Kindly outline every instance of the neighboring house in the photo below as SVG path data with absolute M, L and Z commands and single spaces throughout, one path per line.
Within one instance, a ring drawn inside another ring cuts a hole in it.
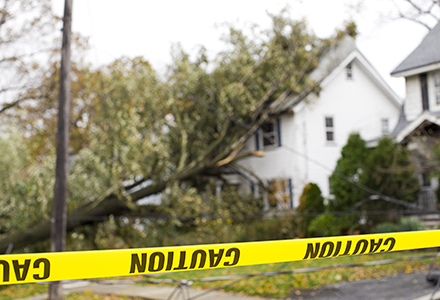
M 306 184 L 310 182 L 318 184 L 325 198 L 330 196 L 329 178 L 336 165 L 342 148 L 346 143 L 350 133 L 359 132 L 366 141 L 374 141 L 384 136 L 389 135 L 398 122 L 401 104 L 398 97 L 356 47 L 354 40 L 348 36 L 325 55 L 311 75 L 315 81 L 320 82 L 321 90 L 319 95 L 312 93 L 301 99 L 292 98 L 272 121 L 266 124 L 246 143 L 245 151 L 262 150 L 266 153 L 264 157 L 252 157 L 244 159 L 239 162 L 243 168 L 269 183 L 269 187 L 272 191 L 266 199 L 265 207 L 292 208 L 298 206 L 300 196 Z M 257 183 L 245 183 L 254 193 L 258 193 Z
M 405 77 L 406 83 L 406 98 L 404 102 L 402 114 L 399 122 L 392 135 L 399 142 L 408 146 L 418 169 L 422 190 L 419 197 L 419 205 L 428 210 L 434 210 L 436 207 L 436 199 L 435 192 L 438 186 L 438 182 L 437 178 L 432 178 L 430 175 L 434 167 L 438 170 L 438 166 L 433 165 L 432 156 L 433 147 L 438 144 L 440 136 L 440 23 L 428 33 L 419 46 L 390 74 L 395 77 Z

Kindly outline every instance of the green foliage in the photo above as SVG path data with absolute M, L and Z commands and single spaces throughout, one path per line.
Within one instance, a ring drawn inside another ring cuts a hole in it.
M 365 161 L 369 154 L 365 142 L 358 133 L 354 133 L 349 136 L 347 143 L 341 150 L 341 157 L 338 159 L 336 167 L 330 178 L 330 187 L 335 199 L 329 200 L 329 206 L 332 211 L 345 211 L 350 208 L 358 202 L 365 198 L 367 194 L 362 190 L 345 179 L 359 182 L 360 176 L 363 171 Z M 347 177 L 346 179 L 341 177 L 341 174 Z
M 48 156 L 48 159 L 44 161 L 31 163 L 29 152 L 23 141 L 19 133 L 13 131 L 9 133 L 4 133 L 0 140 L 0 176 L 0 232 L 8 232 L 14 229 L 29 226 L 34 224 L 49 216 L 50 212 L 50 198 L 53 192 L 54 175 L 54 163 L 53 156 Z
M 388 223 L 390 222 L 381 223 L 376 226 L 372 229 L 372 233 L 384 233 L 393 232 L 414 231 L 426 229 L 424 227 L 417 218 L 411 217 L 402 217 L 404 218 L 400 218 L 398 223 Z
M 353 222 L 353 216 L 344 216 L 324 215 L 320 215 L 311 221 L 307 229 L 310 237 L 331 236 L 345 235 L 358 229 L 359 225 L 355 222 Z
M 334 199 L 330 200 L 329 207 L 330 211 L 341 212 L 350 212 L 355 209 L 356 212 L 361 209 L 369 211 L 381 211 L 386 213 L 385 217 L 391 220 L 397 215 L 390 211 L 402 208 L 399 205 L 380 199 L 372 201 L 367 201 L 371 194 L 352 183 L 357 182 L 376 191 L 381 194 L 401 200 L 409 202 L 414 202 L 417 198 L 417 194 L 419 190 L 419 183 L 414 172 L 414 167 L 411 162 L 409 152 L 403 147 L 387 137 L 380 140 L 374 149 L 367 149 L 365 143 L 361 138 L 359 134 L 351 134 L 347 143 L 343 148 L 334 172 L 330 178 L 330 184 L 334 195 Z M 347 219 L 344 223 L 351 224 L 352 230 L 359 226 L 359 215 L 352 214 L 341 218 Z M 366 229 L 384 220 L 384 215 L 368 215 L 368 223 Z M 366 202 L 360 208 L 356 207 L 357 204 L 361 204 L 362 200 Z M 348 177 L 344 179 L 344 174 Z M 345 231 L 349 229 L 348 226 Z
M 355 39 L 358 33 L 357 26 L 355 22 L 353 21 L 346 21 L 344 24 L 345 28 L 343 30 L 339 30 L 337 34 L 338 38 L 342 38 L 346 35 L 348 35 Z
M 403 147 L 395 142 L 390 138 L 383 138 L 373 150 L 365 162 L 364 169 L 361 179 L 364 184 L 381 193 L 399 199 L 410 202 L 415 200 L 420 188 L 418 180 L 414 173 L 414 166 L 410 160 L 410 153 Z
M 420 188 L 418 180 L 414 172 L 414 166 L 411 162 L 409 152 L 404 148 L 389 138 L 382 138 L 379 142 L 376 148 L 374 148 L 365 162 L 363 174 L 361 176 L 361 182 L 367 186 L 382 194 L 401 200 L 408 202 L 415 202 Z M 403 207 L 380 199 L 375 201 L 371 201 L 365 204 L 365 208 L 369 210 L 375 210 L 388 211 L 402 208 Z M 369 222 L 376 223 L 383 221 L 383 216 L 369 216 Z M 388 217 L 392 218 L 393 214 L 389 214 Z
M 324 203 L 324 199 L 321 194 L 321 191 L 317 184 L 313 183 L 308 183 L 304 188 L 299 201 L 300 203 L 296 210 L 300 213 L 307 214 L 316 213 L 320 213 L 324 212 L 325 208 Z
M 245 30 L 230 28 L 225 51 L 210 60 L 202 47 L 195 60 L 177 45 L 173 50 L 173 62 L 164 78 L 159 78 L 148 62 L 140 58 L 123 58 L 94 71 L 76 56 L 73 60 L 71 123 L 71 159 L 69 179 L 68 211 L 83 207 L 98 207 L 105 204 L 108 195 L 114 195 L 125 205 L 130 216 L 123 218 L 111 218 L 100 225 L 92 224 L 70 234 L 68 247 L 72 249 L 122 247 L 148 243 L 159 245 L 188 243 L 189 241 L 210 242 L 245 240 L 270 237 L 293 237 L 294 220 L 273 221 L 265 228 L 260 219 L 249 221 L 249 216 L 260 213 L 261 204 L 251 197 L 241 195 L 232 188 L 225 187 L 220 198 L 213 194 L 212 176 L 222 179 L 222 170 L 217 168 L 234 160 L 249 136 L 285 104 L 286 99 L 305 92 L 318 91 L 320 87 L 308 76 L 317 65 L 320 57 L 336 39 L 320 40 L 310 32 L 305 22 L 291 20 L 284 12 L 272 17 L 272 28 L 247 35 Z M 58 64 L 53 62 L 41 76 L 41 85 L 27 94 L 28 99 L 35 100 L 8 110 L 7 121 L 17 126 L 23 135 L 20 141 L 7 141 L 23 149 L 12 151 L 5 166 L 5 183 L 2 187 L 2 206 L 14 208 L 5 210 L 4 235 L 11 230 L 30 227 L 48 219 L 52 197 L 58 72 Z M 138 206 L 129 196 L 125 187 L 145 181 L 158 188 L 162 203 L 158 206 Z M 148 218 L 136 218 L 132 215 L 147 215 Z M 258 233 L 253 230 L 262 226 Z M 277 226 L 283 228 L 275 233 Z
M 304 188 L 299 200 L 300 204 L 297 208 L 297 212 L 301 215 L 299 218 L 299 225 L 300 231 L 302 236 L 310 236 L 308 229 L 309 225 L 317 216 L 325 211 L 324 199 L 321 194 L 321 190 L 319 189 L 318 185 L 313 183 L 309 183 Z

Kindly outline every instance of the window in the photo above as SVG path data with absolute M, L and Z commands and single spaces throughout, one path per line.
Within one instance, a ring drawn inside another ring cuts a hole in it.
M 433 78 L 434 76 L 435 93 L 436 101 L 437 105 L 440 105 L 440 71 L 438 71 L 434 74 Z
M 327 117 L 325 118 L 326 136 L 326 140 L 329 141 L 334 141 L 334 126 L 333 117 Z
M 347 65 L 346 68 L 346 73 L 347 79 L 353 79 L 353 74 L 352 63 L 351 63 Z
M 267 122 L 262 125 L 263 139 L 263 145 L 264 147 L 272 145 L 276 145 L 277 141 L 277 137 L 276 126 L 274 122 Z
M 268 207 L 283 209 L 293 208 L 293 196 L 292 183 L 291 179 L 287 178 L 278 178 L 274 179 L 268 180 L 267 201 Z
M 256 142 L 256 149 L 260 151 L 260 146 L 262 142 L 263 147 L 277 146 L 280 147 L 281 145 L 280 122 L 280 118 L 276 118 L 275 120 L 268 122 L 267 122 L 262 125 L 260 130 L 256 132 L 255 136 Z
M 419 75 L 420 79 L 421 91 L 422 101 L 422 105 L 423 111 L 429 111 L 429 101 L 428 86 L 427 73 L 423 73 Z
M 382 135 L 388 135 L 389 133 L 389 124 L 388 119 L 384 118 L 381 121 Z

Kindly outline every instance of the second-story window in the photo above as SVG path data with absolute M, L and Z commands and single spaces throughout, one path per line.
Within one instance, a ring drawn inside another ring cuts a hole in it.
M 274 146 L 281 147 L 281 125 L 280 127 L 281 122 L 279 116 L 273 120 L 269 121 L 265 123 L 261 126 L 260 130 L 257 131 L 255 136 L 256 140 L 256 150 L 259 150 L 263 148 L 268 147 Z
M 389 124 L 388 119 L 384 118 L 381 121 L 382 135 L 388 135 L 389 133 Z
M 419 75 L 420 81 L 421 92 L 422 100 L 422 105 L 423 111 L 429 111 L 429 101 L 428 84 L 428 80 L 427 73 L 422 73 Z
M 325 117 L 325 122 L 326 136 L 326 140 L 329 141 L 334 141 L 334 126 L 333 117 Z
M 262 125 L 263 139 L 263 144 L 264 148 L 265 146 L 276 145 L 277 137 L 277 133 L 276 126 L 275 122 L 267 122 Z
M 347 65 L 346 68 L 346 78 L 351 80 L 352 78 L 353 80 L 353 74 L 352 63 L 351 63 Z
M 434 80 L 435 90 L 436 104 L 439 105 L 440 105 L 440 71 L 436 71 L 438 72 L 434 73 Z

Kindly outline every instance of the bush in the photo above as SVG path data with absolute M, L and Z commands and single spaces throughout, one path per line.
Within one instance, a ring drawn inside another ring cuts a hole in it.
M 426 229 L 424 227 L 417 218 L 411 217 L 402 217 L 404 218 L 400 218 L 399 222 L 397 224 L 393 223 L 382 223 L 373 228 L 372 233 L 384 233 L 393 232 L 410 231 L 414 231 Z
M 325 211 L 324 199 L 322 196 L 321 191 L 317 184 L 310 183 L 305 186 L 300 199 L 300 203 L 298 207 L 297 206 L 297 211 L 300 215 L 298 222 L 298 232 L 300 236 L 311 236 L 308 230 L 309 225 L 317 216 Z

